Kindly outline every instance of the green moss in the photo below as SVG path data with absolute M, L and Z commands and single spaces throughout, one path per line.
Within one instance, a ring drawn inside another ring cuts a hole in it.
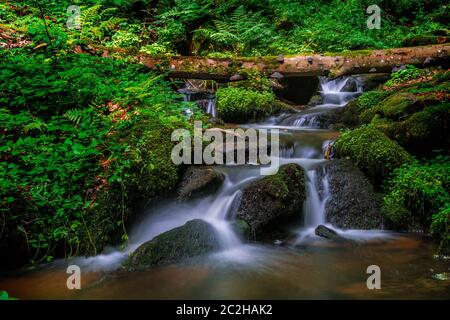
M 396 120 L 402 119 L 410 114 L 420 110 L 421 105 L 416 103 L 417 101 L 414 94 L 403 92 L 389 96 L 385 99 L 374 108 L 373 112 L 380 114 L 385 117 Z
M 450 162 L 448 157 L 439 157 L 431 161 L 423 163 L 415 161 L 405 165 L 395 170 L 392 179 L 386 185 L 387 194 L 384 198 L 384 205 L 383 212 L 389 223 L 398 228 L 415 229 L 421 229 L 427 232 L 430 230 L 434 237 L 441 241 L 441 252 L 448 254 L 449 245 L 449 233 L 450 196 L 449 192 L 450 188 Z
M 172 129 L 163 125 L 156 119 L 143 119 L 128 130 L 119 133 L 117 137 L 117 143 L 126 143 L 129 147 L 124 157 L 127 163 L 118 180 L 110 184 L 97 195 L 94 204 L 84 217 L 87 228 L 80 229 L 80 251 L 86 254 L 94 254 L 103 248 L 105 244 L 117 243 L 126 239 L 126 227 L 137 211 L 142 207 L 144 203 L 152 200 L 157 196 L 166 194 L 174 188 L 179 178 L 179 168 L 171 161 L 170 156 L 173 144 L 170 140 Z
M 261 92 L 240 88 L 229 87 L 227 88 L 219 89 L 216 94 L 217 100 L 217 109 L 220 118 L 226 122 L 244 123 L 250 121 L 255 121 L 260 120 L 280 110 L 275 107 L 275 95 L 271 92 Z
M 343 133 L 339 139 L 335 143 L 336 152 L 337 156 L 351 159 L 355 165 L 359 167 L 373 182 L 379 185 L 383 180 L 391 174 L 394 169 L 412 160 L 412 158 L 403 148 L 380 131 L 371 126 L 363 126 L 354 130 Z

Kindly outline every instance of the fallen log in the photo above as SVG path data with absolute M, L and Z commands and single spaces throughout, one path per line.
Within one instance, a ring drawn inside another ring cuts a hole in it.
M 215 58 L 188 56 L 156 57 L 141 54 L 137 57 L 147 67 L 161 71 L 168 72 L 172 78 L 182 78 L 215 80 L 224 82 L 243 79 L 237 76 L 242 69 L 254 69 L 273 78 L 307 76 L 316 76 L 325 75 L 330 77 L 377 72 L 390 72 L 396 67 L 407 64 L 415 65 L 419 67 L 423 66 L 442 65 L 448 64 L 450 44 L 435 45 L 378 50 L 352 51 L 335 55 L 307 55 L 268 57 L 228 58 Z

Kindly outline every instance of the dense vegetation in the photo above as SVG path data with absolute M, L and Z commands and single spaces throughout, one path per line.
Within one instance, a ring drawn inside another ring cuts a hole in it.
M 421 230 L 430 233 L 440 241 L 440 252 L 447 255 L 450 251 L 450 192 L 450 159 L 449 155 L 450 91 L 449 72 L 437 69 L 418 69 L 408 65 L 405 69 L 392 74 L 390 79 L 382 86 L 372 91 L 366 92 L 340 112 L 340 119 L 345 127 L 358 127 L 352 130 L 344 132 L 335 145 L 338 156 L 348 157 L 370 177 L 381 192 L 385 193 L 383 210 L 389 227 L 407 230 Z
M 55 257 L 97 253 L 107 244 L 127 241 L 127 225 L 141 204 L 171 190 L 179 180 L 179 169 L 170 162 L 170 134 L 173 129 L 186 126 L 203 115 L 192 103 L 184 102 L 174 89 L 178 85 L 164 74 L 144 69 L 133 56 L 140 52 L 155 55 L 255 56 L 395 47 L 404 45 L 440 42 L 447 34 L 448 19 L 446 2 L 434 0 L 422 1 L 402 0 L 394 3 L 382 0 L 315 0 L 306 2 L 265 0 L 238 1 L 230 0 L 91 0 L 82 1 L 27 0 L 0 2 L 0 259 L 2 268 L 22 265 L 26 262 L 50 261 Z M 417 143 L 443 149 L 438 142 L 449 138 L 447 126 L 438 126 L 432 121 L 445 115 L 448 124 L 448 101 L 442 98 L 443 91 L 448 99 L 448 78 L 433 78 L 434 82 L 414 84 L 405 89 L 401 84 L 426 76 L 412 67 L 394 75 L 384 90 L 365 94 L 358 101 L 358 124 L 372 124 L 343 135 L 341 154 L 353 156 L 370 175 L 394 175 L 387 188 L 386 209 L 402 206 L 405 210 L 386 215 L 395 223 L 412 214 L 439 238 L 448 240 L 448 158 L 441 158 L 424 162 L 413 162 L 402 146 L 412 154 Z M 219 113 L 227 121 L 244 121 L 261 118 L 282 109 L 272 91 L 272 81 L 249 70 L 245 81 L 222 88 L 217 92 Z M 378 3 L 382 9 L 382 28 L 370 30 L 366 26 L 366 6 Z M 68 29 L 66 23 L 74 14 L 66 11 L 69 5 L 80 5 L 80 28 Z M 359 144 L 371 147 L 376 159 L 367 159 L 359 150 Z M 424 190 L 422 183 L 430 176 L 437 180 Z M 403 183 L 412 174 L 418 187 Z M 395 149 L 399 153 L 387 156 L 386 149 Z M 367 135 L 376 136 L 379 140 L 367 142 Z M 185 109 L 193 110 L 193 116 L 185 116 Z M 390 108 L 386 99 L 396 99 Z M 382 167 L 381 162 L 387 159 L 389 166 Z

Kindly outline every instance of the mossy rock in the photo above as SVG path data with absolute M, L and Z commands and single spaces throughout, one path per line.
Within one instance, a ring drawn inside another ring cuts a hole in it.
M 173 146 L 171 139 L 172 128 L 166 127 L 155 119 L 142 119 L 128 130 L 120 131 L 115 138 L 118 144 L 126 143 L 129 147 L 128 153 L 123 156 L 129 159 L 130 165 L 122 173 L 122 181 L 118 181 L 108 184 L 97 193 L 95 201 L 91 207 L 84 215 L 87 228 L 80 228 L 79 240 L 80 239 L 79 253 L 87 255 L 98 254 L 106 245 L 121 243 L 124 230 L 132 221 L 136 213 L 140 211 L 147 202 L 160 196 L 168 194 L 176 187 L 181 171 L 172 161 L 170 157 Z
M 348 158 L 368 176 L 375 184 L 380 185 L 382 181 L 390 175 L 394 169 L 412 160 L 411 155 L 404 150 L 398 143 L 390 139 L 382 132 L 372 126 L 363 126 L 354 130 L 343 133 L 335 142 L 336 156 L 343 158 Z
M 406 117 L 411 114 L 420 110 L 423 108 L 423 104 L 416 102 L 418 102 L 415 95 L 411 93 L 405 92 L 401 92 L 392 95 L 388 97 L 378 104 L 374 109 L 374 113 L 380 114 L 385 117 L 395 120 L 399 120 Z
M 246 221 L 239 219 L 237 219 L 233 221 L 232 220 L 231 225 L 235 233 L 244 241 L 250 239 L 251 233 L 250 227 L 248 223 Z
M 180 185 L 178 189 L 178 200 L 188 200 L 211 194 L 215 193 L 220 187 L 225 179 L 224 174 L 218 171 L 214 168 L 210 166 L 190 166 L 185 172 L 181 181 Z
M 424 110 L 415 113 L 403 121 L 394 121 L 386 118 L 376 117 L 372 118 L 372 124 L 378 129 L 384 133 L 390 138 L 395 140 L 407 150 L 416 154 L 426 154 L 436 149 L 442 149 L 450 152 L 450 103 L 444 103 L 438 105 L 426 107 Z
M 301 220 L 302 216 L 302 208 L 305 197 L 305 178 L 303 169 L 299 166 L 295 164 L 289 164 L 281 167 L 277 174 L 269 176 L 252 183 L 244 189 L 239 207 L 237 213 L 237 217 L 245 222 L 249 225 L 252 238 L 257 239 L 265 239 L 272 238 L 272 232 L 282 227 L 284 223 L 295 220 Z
M 327 179 L 330 192 L 332 195 L 325 204 L 326 221 L 330 223 L 334 226 L 343 229 L 382 229 L 381 198 L 375 193 L 371 184 L 362 172 L 348 160 L 342 159 L 335 159 L 317 166 L 316 170 L 318 181 L 322 181 L 325 177 Z M 322 184 L 317 186 L 319 192 L 324 192 Z
M 262 92 L 241 88 L 229 87 L 220 89 L 216 91 L 217 103 L 217 109 L 219 117 L 226 122 L 238 123 L 242 123 L 261 120 L 280 111 L 279 105 L 275 103 L 275 96 L 271 91 Z
M 184 225 L 163 233 L 151 240 L 143 244 L 134 251 L 124 265 L 127 270 L 142 270 L 156 266 L 167 265 L 181 262 L 187 259 L 196 257 L 210 253 L 220 249 L 220 241 L 215 229 L 211 224 L 199 219 L 189 221 Z
M 375 114 L 374 108 L 389 95 L 389 92 L 374 90 L 376 91 L 370 91 L 363 94 L 357 99 L 351 101 L 344 107 L 329 111 L 320 116 L 321 121 L 321 125 L 325 128 L 339 129 L 344 128 L 353 128 L 363 124 L 368 124 L 374 116 Z

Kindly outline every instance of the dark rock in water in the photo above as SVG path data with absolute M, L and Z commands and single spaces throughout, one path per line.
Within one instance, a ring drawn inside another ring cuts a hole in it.
M 338 240 L 343 239 L 337 233 L 337 232 L 323 225 L 318 225 L 320 226 L 316 227 L 315 232 L 316 235 L 327 239 L 334 240 Z
M 312 96 L 317 93 L 319 82 L 318 77 L 312 77 L 305 76 L 303 77 L 285 77 L 279 80 L 282 88 L 278 89 L 274 89 L 277 96 L 294 104 L 300 105 L 304 105 L 308 103 Z
M 339 228 L 346 229 L 378 229 L 382 228 L 382 220 L 380 204 L 380 200 L 374 191 L 373 187 L 361 171 L 348 160 L 340 159 L 335 159 L 317 167 L 317 180 L 321 182 L 325 175 L 327 176 L 329 189 L 331 196 L 325 205 L 326 221 Z M 318 188 L 319 192 L 324 192 L 324 186 L 319 184 Z
M 214 193 L 219 189 L 223 182 L 225 178 L 224 174 L 218 171 L 212 167 L 204 166 L 190 166 L 186 171 L 182 179 L 178 192 L 178 200 L 187 200 L 198 197 L 203 196 Z
M 156 266 L 166 265 L 180 262 L 186 259 L 207 254 L 220 249 L 220 243 L 216 231 L 212 225 L 202 220 L 196 219 L 188 222 L 184 225 L 163 233 L 151 240 L 143 244 L 134 251 L 124 265 L 126 270 L 141 270 Z
M 358 86 L 358 81 L 356 78 L 350 77 L 349 77 L 346 82 L 342 89 L 340 90 L 343 92 L 357 92 Z
M 250 228 L 249 224 L 245 221 L 240 219 L 236 219 L 235 221 L 231 222 L 231 226 L 234 232 L 243 240 L 247 240 L 249 239 L 251 235 L 250 232 Z
M 304 172 L 302 168 L 295 164 L 288 164 L 280 168 L 278 173 L 274 175 L 266 177 L 258 181 L 252 183 L 244 189 L 239 207 L 237 213 L 237 217 L 243 220 L 249 225 L 252 237 L 256 239 L 268 239 L 275 235 L 279 237 L 279 230 L 283 225 L 297 219 L 302 219 L 302 208 L 305 197 L 305 183 Z
M 308 107 L 312 107 L 320 104 L 323 103 L 323 97 L 319 94 L 312 96 L 309 102 L 308 103 Z

